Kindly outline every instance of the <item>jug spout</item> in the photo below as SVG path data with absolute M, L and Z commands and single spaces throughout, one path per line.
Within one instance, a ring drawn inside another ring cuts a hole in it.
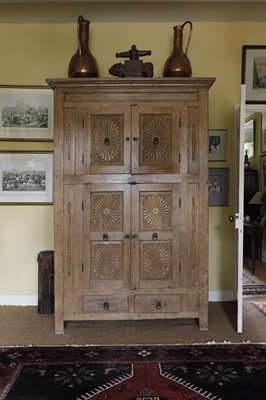
M 187 21 L 181 25 L 177 25 L 173 27 L 174 31 L 174 36 L 173 49 L 171 55 L 167 59 L 164 66 L 163 75 L 165 77 L 191 77 L 192 73 L 192 70 L 189 58 L 187 57 L 187 53 L 191 37 L 192 31 L 192 25 L 191 21 Z M 186 48 L 184 53 L 183 49 L 183 32 L 184 28 L 187 23 L 190 27 L 189 36 L 187 42 Z

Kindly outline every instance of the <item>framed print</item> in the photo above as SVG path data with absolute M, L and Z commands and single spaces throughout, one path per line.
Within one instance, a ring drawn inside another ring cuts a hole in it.
M 42 141 L 53 141 L 54 131 L 53 89 L 44 87 L 42 88 L 32 87 L 0 87 L 0 115 L 1 119 L 0 124 L 0 140 L 13 140 Z
M 255 155 L 255 143 L 254 145 L 255 139 L 255 120 L 253 119 L 245 123 L 245 135 L 244 146 L 245 154 L 249 155 L 248 156 L 248 158 L 254 157 Z
M 209 133 L 209 161 L 226 161 L 227 145 L 227 131 L 225 130 L 209 130 L 208 135 Z
M 266 114 L 264 111 L 261 115 L 262 120 L 261 121 L 261 153 L 266 152 Z
M 261 186 L 261 190 L 263 193 L 266 189 L 266 155 L 264 155 L 260 157 L 260 176 Z
M 246 85 L 246 103 L 266 103 L 266 46 L 260 45 L 246 45 L 242 47 L 242 73 L 241 82 Z
M 227 206 L 228 204 L 229 172 L 229 168 L 209 168 L 209 172 L 208 193 L 208 206 Z
M 48 203 L 52 204 L 53 198 L 53 153 L 47 152 L 2 152 L 0 155 L 0 203 L 31 204 L 44 204 Z

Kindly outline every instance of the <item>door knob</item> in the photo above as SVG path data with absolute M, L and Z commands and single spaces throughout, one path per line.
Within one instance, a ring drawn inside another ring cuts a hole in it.
M 244 218 L 244 223 L 249 223 L 250 221 L 250 216 L 248 215 L 247 214 Z
M 250 222 L 250 216 L 248 215 L 247 214 L 244 218 L 244 223 L 246 223 Z M 237 218 L 233 215 L 230 215 L 229 217 L 229 221 L 232 222 Z

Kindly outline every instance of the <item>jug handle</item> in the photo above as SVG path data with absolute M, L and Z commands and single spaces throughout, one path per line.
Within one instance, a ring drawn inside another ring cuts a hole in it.
M 192 29 L 192 23 L 191 21 L 187 21 L 182 24 L 182 28 L 184 28 L 185 25 L 188 24 L 190 25 L 190 29 L 189 36 L 187 42 L 186 48 L 185 51 L 185 55 L 187 55 L 187 53 L 189 45 L 191 39 Z
M 80 28 L 81 24 L 84 20 L 84 18 L 80 15 L 79 15 L 77 23 L 77 29 L 78 43 L 78 47 L 79 55 L 81 55 L 81 48 L 80 33 Z

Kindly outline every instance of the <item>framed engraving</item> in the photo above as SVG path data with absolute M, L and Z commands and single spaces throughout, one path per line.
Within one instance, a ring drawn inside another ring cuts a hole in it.
M 229 168 L 209 168 L 209 173 L 208 196 L 208 206 L 228 206 L 229 198 L 228 191 L 229 193 Z
M 208 156 L 209 161 L 226 161 L 227 151 L 227 132 L 224 128 L 220 130 L 209 130 L 208 135 L 209 133 L 209 158 Z
M 41 141 L 52 141 L 54 134 L 54 121 L 53 98 L 53 90 L 49 88 L 25 87 L 0 87 L 0 115 L 1 119 L 0 124 L 0 140 L 10 140 Z
M 53 152 L 2 152 L 0 155 L 0 203 L 11 204 L 52 204 L 53 200 Z
M 266 46 L 262 45 L 244 45 L 242 48 L 242 75 L 241 82 L 246 85 L 246 103 L 266 103 Z

